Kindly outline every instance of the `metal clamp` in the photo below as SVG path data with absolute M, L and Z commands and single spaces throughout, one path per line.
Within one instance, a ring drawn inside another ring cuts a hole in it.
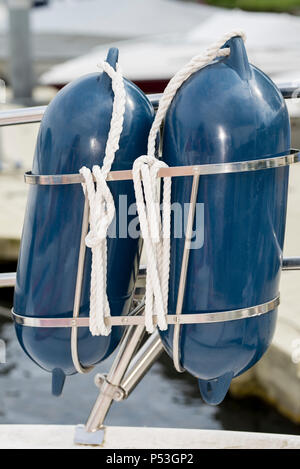
M 95 375 L 94 381 L 97 387 L 100 389 L 106 384 L 104 392 L 103 390 L 104 395 L 105 395 L 111 398 L 116 401 L 120 401 L 124 399 L 125 397 L 125 392 L 119 385 L 115 385 L 110 382 L 107 378 L 107 374 L 103 374 L 99 373 Z
M 185 166 L 161 168 L 156 175 L 161 178 L 167 177 L 194 176 L 195 174 L 210 175 L 234 173 L 271 169 L 282 167 L 296 163 L 300 161 L 300 151 L 297 149 L 291 149 L 289 154 L 275 157 L 236 162 Z M 79 173 L 75 174 L 40 175 L 33 174 L 27 171 L 24 176 L 26 183 L 33 185 L 56 185 L 79 184 L 84 182 L 83 176 Z M 107 181 L 133 180 L 132 170 L 123 170 L 121 171 L 111 171 L 107 177 Z
M 167 324 L 176 326 L 190 324 L 203 324 L 232 321 L 251 318 L 265 314 L 276 308 L 280 302 L 280 295 L 267 302 L 254 306 L 233 310 L 206 313 L 186 314 L 170 314 L 166 315 Z M 27 327 L 52 328 L 85 327 L 89 327 L 89 317 L 67 318 L 42 318 L 18 315 L 12 308 L 12 315 L 15 322 L 20 325 Z M 140 326 L 145 324 L 145 318 L 143 314 L 141 315 L 119 316 L 105 317 L 105 323 L 108 326 Z M 158 323 L 156 314 L 153 318 L 154 325 Z M 140 304 L 136 309 L 142 309 L 144 304 Z

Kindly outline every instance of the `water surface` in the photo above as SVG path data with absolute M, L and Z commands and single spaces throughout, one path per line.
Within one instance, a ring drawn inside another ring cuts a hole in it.
M 196 380 L 186 373 L 180 374 L 176 373 L 168 356 L 164 353 L 126 401 L 114 403 L 107 417 L 106 424 L 113 425 L 145 426 L 213 429 L 300 434 L 300 426 L 294 425 L 269 406 L 254 398 L 237 400 L 227 396 L 223 403 L 217 407 L 205 405 L 200 397 Z M 100 365 L 87 375 L 77 375 L 67 378 L 62 397 L 52 397 L 51 392 L 51 376 L 36 365 L 24 354 L 17 341 L 12 323 L 0 317 L 0 337 L 7 342 L 7 364 L 0 364 L 0 424 L 76 424 L 85 422 L 98 393 L 93 381 L 96 372 L 107 372 L 112 362 L 113 356 Z

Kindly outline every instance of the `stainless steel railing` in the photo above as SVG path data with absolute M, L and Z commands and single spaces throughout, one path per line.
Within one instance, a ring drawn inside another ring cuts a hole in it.
M 35 107 L 19 108 L 15 109 L 0 111 L 0 127 L 5 126 L 24 124 L 36 123 L 40 122 L 48 106 L 37 106 Z M 148 97 L 155 109 L 158 107 L 158 104 L 161 94 L 149 94 Z
M 40 122 L 46 110 L 47 106 L 37 106 L 35 107 L 31 107 L 0 111 L 0 127 L 14 125 L 36 123 Z M 284 98 L 289 99 L 296 97 L 300 94 L 300 79 L 298 83 L 277 84 Z M 300 257 L 283 258 L 283 270 L 300 270 Z M 16 273 L 4 273 L 0 275 L 0 287 L 14 287 L 15 285 Z M 161 94 L 148 94 L 148 98 L 156 110 L 157 108 Z
M 0 111 L 0 126 L 6 126 L 24 124 L 35 123 L 40 122 L 46 110 L 47 106 L 38 106 L 36 107 L 20 108 L 9 110 Z M 300 78 L 298 83 L 294 83 L 278 84 L 278 88 L 279 88 L 282 94 L 285 99 L 290 99 L 294 97 L 300 97 Z M 150 101 L 155 109 L 157 109 L 159 101 L 161 94 L 148 94 L 147 96 Z
M 16 280 L 16 274 L 15 272 L 12 272 L 8 273 L 0 273 L 0 288 L 13 287 L 15 286 Z M 282 271 L 283 270 L 285 271 L 300 270 L 300 257 L 288 257 L 283 259 Z M 140 275 L 144 275 L 144 272 L 145 268 L 143 267 L 140 271 Z
M 7 287 L 13 287 L 15 286 L 16 278 L 16 273 L 14 272 L 10 272 L 12 273 L 1 273 L 0 276 L 0 288 Z
M 129 395 L 163 350 L 162 344 L 157 333 L 153 334 L 136 354 L 133 359 L 134 353 L 143 334 L 143 327 L 139 326 L 135 328 L 132 327 L 128 329 L 115 361 L 107 378 L 102 376 L 98 377 L 100 388 L 99 395 L 89 417 L 85 427 L 87 434 L 95 431 L 102 425 L 113 400 L 121 400 L 125 398 Z M 0 127 L 14 125 L 36 123 L 40 122 L 46 110 L 47 106 L 40 106 L 36 107 L 24 108 L 0 111 Z M 297 96 L 298 90 L 300 90 L 300 80 L 298 84 L 289 84 L 279 85 L 279 88 L 284 98 L 289 99 Z M 14 287 L 16 282 L 16 273 L 0 273 L 0 287 Z M 300 270 L 300 257 L 291 257 L 283 259 L 283 270 Z M 161 95 L 157 94 L 147 95 L 153 106 L 157 109 L 159 101 Z M 143 269 L 139 269 L 141 274 Z

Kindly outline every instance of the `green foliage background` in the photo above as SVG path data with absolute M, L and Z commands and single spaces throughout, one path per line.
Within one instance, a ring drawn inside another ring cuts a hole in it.
M 206 3 L 212 5 L 223 7 L 236 8 L 240 8 L 245 10 L 260 11 L 287 12 L 291 12 L 300 11 L 300 0 L 206 0 L 205 4 Z

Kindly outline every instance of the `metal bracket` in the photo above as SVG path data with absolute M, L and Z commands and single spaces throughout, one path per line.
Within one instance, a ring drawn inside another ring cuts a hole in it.
M 104 376 L 96 376 L 97 385 L 101 385 L 100 394 L 86 426 L 80 425 L 76 427 L 75 443 L 90 445 L 99 445 L 103 443 L 105 434 L 105 428 L 102 424 L 110 406 L 109 401 L 113 399 L 106 394 L 105 408 L 97 415 L 97 403 L 100 398 L 103 386 L 111 386 L 116 390 L 120 389 L 125 392 L 124 399 L 128 396 L 162 351 L 163 347 L 157 332 L 152 335 L 132 360 L 133 350 L 132 346 L 137 344 L 142 335 L 142 326 L 133 326 L 127 330 L 122 351 L 117 356 L 108 377 Z M 300 161 L 300 155 L 299 150 L 291 150 L 290 154 L 281 157 L 241 162 L 211 165 L 187 166 L 160 169 L 158 177 L 185 176 L 199 174 L 219 174 L 267 169 L 285 166 Z M 46 108 L 44 107 L 29 108 L 2 112 L 0 119 L 0 126 L 22 123 L 40 122 Z M 34 175 L 30 172 L 25 174 L 25 181 L 30 184 L 73 184 L 82 182 L 80 174 L 68 175 Z M 300 270 L 300 257 L 283 259 L 282 270 Z M 0 274 L 0 287 L 15 287 L 15 273 Z M 132 171 L 119 171 L 109 173 L 108 180 L 117 180 L 132 179 Z M 282 85 L 280 89 L 285 98 L 291 98 L 298 86 Z M 77 342 L 76 334 L 79 320 L 89 318 L 77 318 L 75 305 L 72 322 L 73 342 Z M 150 95 L 149 97 L 153 105 L 157 108 L 160 95 Z M 14 314 L 14 320 L 39 320 L 39 318 L 22 317 Z M 183 324 L 182 319 L 187 315 L 177 315 L 173 324 Z M 132 343 L 131 332 L 140 328 Z M 77 279 L 79 283 L 81 273 L 78 265 Z M 126 374 L 121 380 L 120 376 L 127 370 Z M 120 385 L 111 383 L 119 381 Z M 61 327 L 71 327 L 67 325 Z M 81 372 L 86 372 L 85 368 Z M 84 231 L 84 225 L 81 230 Z
M 163 351 L 163 346 L 157 331 L 153 333 L 136 353 L 135 352 L 144 334 L 144 326 L 131 326 L 127 330 L 120 346 L 118 353 L 108 374 L 97 374 L 95 377 L 95 383 L 99 390 L 99 394 L 85 426 L 80 426 L 76 428 L 75 437 L 75 443 L 84 444 L 101 444 L 103 440 L 101 433 L 94 438 L 93 434 L 103 431 L 104 427 L 103 424 L 107 414 L 113 401 L 119 401 L 127 398 Z
M 253 160 L 225 163 L 183 166 L 162 168 L 157 172 L 157 177 L 162 178 L 167 177 L 194 176 L 195 174 L 208 175 L 224 174 L 253 171 L 268 169 L 272 169 L 289 165 L 296 163 L 300 161 L 300 151 L 297 149 L 291 149 L 289 154 L 275 157 L 257 159 Z M 75 174 L 65 174 L 45 175 L 33 174 L 30 171 L 25 173 L 24 177 L 26 183 L 36 185 L 57 185 L 80 184 L 84 182 L 83 176 L 79 173 Z M 111 171 L 107 176 L 107 181 L 133 180 L 132 170 L 123 170 L 121 171 Z
M 194 218 L 200 176 L 264 170 L 287 166 L 300 161 L 300 151 L 292 148 L 289 153 L 275 157 L 236 162 L 163 168 L 159 170 L 158 177 L 193 176 L 188 223 L 183 254 L 176 310 L 176 315 L 167 314 L 166 318 L 168 323 L 174 325 L 173 344 L 173 359 L 175 367 L 179 372 L 183 371 L 180 362 L 180 328 L 182 324 L 190 324 L 238 320 L 264 314 L 273 309 L 279 304 L 279 296 L 263 304 L 243 308 L 238 310 L 195 314 L 182 314 L 182 310 L 189 259 L 190 239 Z M 108 376 L 96 375 L 96 384 L 100 389 L 100 393 L 84 429 L 79 427 L 79 434 L 83 435 L 82 440 L 86 440 L 85 431 L 89 434 L 101 431 L 101 426 L 113 400 L 124 400 L 156 359 L 163 348 L 158 335 L 154 334 L 153 342 L 149 339 L 146 348 L 137 359 L 127 380 L 124 376 L 129 366 L 136 349 L 144 333 L 144 319 L 141 314 L 136 316 L 116 317 L 107 318 L 111 325 L 118 325 L 129 326 L 126 331 L 117 356 Z M 77 327 L 89 327 L 89 318 L 79 316 L 79 311 L 85 254 L 85 238 L 88 228 L 89 209 L 86 199 L 83 210 L 81 240 L 79 251 L 77 276 L 73 312 L 73 318 L 46 318 L 24 317 L 13 311 L 13 316 L 15 321 L 25 326 L 38 327 L 72 327 L 71 341 L 72 357 L 76 370 L 81 373 L 89 372 L 91 368 L 84 368 L 79 361 L 77 343 Z M 31 184 L 51 185 L 78 184 L 83 182 L 81 174 L 41 175 L 35 175 L 30 172 L 25 174 L 25 182 Z M 110 181 L 132 180 L 132 171 L 111 171 L 106 179 Z
M 167 324 L 171 325 L 200 324 L 222 322 L 245 319 L 265 314 L 274 309 L 279 305 L 280 299 L 279 295 L 273 299 L 261 304 L 234 310 L 204 313 L 194 313 L 181 315 L 180 308 L 177 309 L 177 314 L 167 314 L 166 317 Z M 18 315 L 12 308 L 12 315 L 16 323 L 28 327 L 51 328 L 64 327 L 89 327 L 89 317 L 69 318 L 40 318 Z M 137 306 L 129 316 L 115 316 L 105 318 L 105 324 L 112 326 L 133 326 L 144 325 L 145 321 L 143 314 L 135 314 L 139 306 Z M 153 315 L 153 323 L 157 325 L 157 315 Z
M 71 334 L 71 353 L 74 366 L 77 372 L 82 374 L 90 372 L 94 367 L 92 366 L 88 367 L 84 367 L 80 362 L 78 351 L 78 330 L 76 322 L 79 316 L 80 305 L 84 268 L 85 254 L 86 252 L 85 239 L 88 232 L 89 216 L 89 205 L 87 197 L 85 195 L 85 200 L 82 218 L 81 236 L 80 243 L 78 259 L 76 283 L 75 290 L 73 308 L 73 316 Z
M 105 390 L 106 396 L 110 396 L 113 400 L 118 401 L 125 399 L 126 395 L 124 390 L 120 387 L 122 386 L 115 385 L 109 382 L 107 378 L 107 374 L 96 373 L 94 380 L 96 386 L 100 389 L 103 387 Z
M 176 312 L 176 317 L 177 321 L 174 327 L 173 336 L 173 361 L 175 369 L 179 372 L 184 372 L 184 368 L 181 367 L 180 360 L 180 321 L 182 310 L 185 292 L 186 281 L 190 250 L 192 232 L 194 220 L 195 210 L 198 192 L 200 175 L 198 171 L 193 177 L 190 201 L 184 247 L 182 261 L 177 299 Z

